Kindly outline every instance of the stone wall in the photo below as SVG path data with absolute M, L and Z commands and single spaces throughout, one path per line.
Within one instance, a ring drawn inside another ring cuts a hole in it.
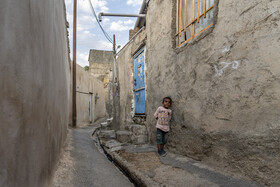
M 63 0 L 33 1 L 24 0 L 18 1 L 0 1 L 0 54 L 1 58 L 0 63 L 0 150 L 0 186 L 49 186 L 51 177 L 60 152 L 60 149 L 65 139 L 67 130 L 68 120 L 68 106 L 70 78 L 66 26 L 65 4 Z
M 259 0 L 243 1 L 235 1 L 231 0 L 215 1 L 215 23 L 213 27 L 204 32 L 193 40 L 180 48 L 175 47 L 176 5 L 176 0 L 154 0 L 149 3 L 146 28 L 147 36 L 147 99 L 146 103 L 147 119 L 150 135 L 150 140 L 155 143 L 155 121 L 153 114 L 165 96 L 171 96 L 173 100 L 173 117 L 167 147 L 173 152 L 189 156 L 213 165 L 226 168 L 234 172 L 243 174 L 252 179 L 266 185 L 280 186 L 280 145 L 280 118 L 278 112 L 280 108 L 280 67 L 279 63 L 280 55 L 279 35 L 280 25 L 280 1 L 276 0 L 266 1 Z
M 77 103 L 77 126 L 83 126 L 95 121 L 98 119 L 106 116 L 105 97 L 105 93 L 104 89 L 103 82 L 102 82 L 91 75 L 89 71 L 85 71 L 81 66 L 77 65 L 76 67 L 77 73 L 76 77 L 77 79 L 76 87 Z

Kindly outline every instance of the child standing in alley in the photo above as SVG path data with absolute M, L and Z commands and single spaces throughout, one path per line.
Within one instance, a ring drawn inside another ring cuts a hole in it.
M 169 122 L 171 118 L 172 114 L 172 110 L 169 109 L 172 103 L 172 99 L 169 97 L 165 97 L 162 102 L 163 106 L 158 107 L 158 108 L 155 113 L 154 116 L 157 120 L 156 129 L 157 127 L 156 138 L 159 156 L 166 156 L 167 153 L 166 152 L 164 149 L 164 145 L 166 144 L 166 134 L 169 132 L 170 128 Z

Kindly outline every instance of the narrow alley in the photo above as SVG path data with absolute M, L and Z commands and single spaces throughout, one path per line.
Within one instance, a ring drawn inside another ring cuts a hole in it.
M 66 143 L 63 149 L 56 173 L 55 171 L 52 187 L 70 187 L 74 186 L 95 187 L 124 187 L 128 186 L 151 187 L 184 187 L 192 187 L 263 187 L 262 186 L 239 175 L 208 166 L 203 163 L 199 162 L 187 157 L 172 153 L 168 153 L 167 157 L 161 157 L 157 154 L 156 147 L 150 144 L 144 144 L 138 145 L 118 142 L 112 130 L 107 130 L 110 125 L 106 122 L 100 123 L 96 122 L 95 124 L 77 128 L 70 128 L 68 132 Z M 102 127 L 105 123 L 107 127 Z
M 87 187 L 130 187 L 134 186 L 124 174 L 111 162 L 107 158 L 101 150 L 95 145 L 95 141 L 92 137 L 93 126 L 84 126 L 86 127 L 73 128 L 69 128 L 65 146 L 63 148 L 57 170 L 54 175 L 53 187 L 76 187 L 80 186 Z
M 102 0 L 0 0 L 0 173 L 0 187 L 182 187 L 280 187 L 280 4 L 279 0 Z

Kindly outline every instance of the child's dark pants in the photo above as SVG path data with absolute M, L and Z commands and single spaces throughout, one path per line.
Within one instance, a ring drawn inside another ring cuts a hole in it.
M 157 128 L 156 137 L 157 144 L 161 144 L 162 145 L 166 144 L 167 140 L 166 134 L 168 133 L 166 132 L 165 132 Z

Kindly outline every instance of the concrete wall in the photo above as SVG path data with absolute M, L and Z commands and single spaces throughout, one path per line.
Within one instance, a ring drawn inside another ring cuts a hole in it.
M 142 47 L 145 45 L 146 38 L 146 34 L 145 29 L 143 29 L 137 34 L 138 35 L 129 42 L 122 50 L 119 54 L 117 60 L 117 66 L 119 85 L 119 101 L 120 105 L 119 112 L 118 116 L 115 116 L 115 118 L 119 118 L 118 122 L 120 129 L 124 129 L 125 125 L 130 124 L 128 123 L 133 123 L 134 109 L 134 103 L 133 80 L 133 57 L 136 52 Z
M 58 158 L 59 152 L 66 135 L 68 122 L 68 103 L 70 78 L 66 26 L 66 19 L 64 1 L 60 0 L 36 1 L 22 0 L 20 1 L 10 0 L 0 2 L 0 57 L 0 128 L 0 186 L 48 186 L 51 175 L 53 172 L 53 168 Z
M 98 119 L 106 116 L 105 97 L 106 97 L 104 87 L 102 82 L 91 75 L 89 71 L 85 71 L 81 66 L 77 65 L 76 72 L 77 72 L 76 76 L 77 80 L 76 85 L 77 83 L 76 91 L 77 101 L 76 106 L 77 104 L 77 126 L 83 126 L 95 121 Z M 89 107 L 91 107 L 91 111 L 92 119 L 90 122 L 89 111 Z M 97 98 L 95 102 L 96 95 L 98 96 L 98 100 Z M 91 105 L 90 103 L 91 100 Z
M 148 60 L 147 67 L 147 123 L 150 129 L 150 140 L 155 143 L 155 120 L 152 114 L 161 103 L 162 97 L 171 96 L 174 102 L 172 108 L 174 113 L 167 147 L 174 152 L 189 156 L 217 166 L 223 166 L 237 173 L 241 173 L 263 184 L 280 186 L 280 148 L 279 144 L 280 130 L 280 119 L 279 115 L 280 105 L 280 67 L 279 63 L 280 55 L 279 35 L 280 25 L 280 0 L 265 1 L 259 0 L 244 1 L 240 0 L 236 1 L 228 0 L 216 1 L 216 19 L 214 27 L 180 48 L 175 48 L 175 41 L 176 11 L 175 0 L 155 0 L 149 2 L 147 21 L 147 56 Z

